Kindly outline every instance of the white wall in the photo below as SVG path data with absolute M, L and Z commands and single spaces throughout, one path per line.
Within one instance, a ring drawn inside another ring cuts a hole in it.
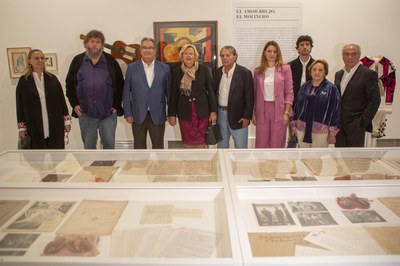
M 143 36 L 153 36 L 153 21 L 162 21 L 218 20 L 218 47 L 233 43 L 233 20 L 232 7 L 234 2 L 255 2 L 257 1 L 211 0 L 194 1 L 186 0 L 157 0 L 147 1 L 125 0 L 70 0 L 66 1 L 54 0 L 0 0 L 0 7 L 0 125 L 0 151 L 15 149 L 17 139 L 15 105 L 15 88 L 18 80 L 10 80 L 6 52 L 6 47 L 29 47 L 41 49 L 45 52 L 57 52 L 59 69 L 57 76 L 63 85 L 72 57 L 84 50 L 79 35 L 85 34 L 92 29 L 99 29 L 105 34 L 108 44 L 120 39 L 128 44 L 139 43 Z M 301 2 L 303 6 L 303 33 L 311 35 L 314 41 L 313 57 L 326 59 L 330 65 L 329 79 L 333 81 L 334 72 L 342 68 L 341 49 L 345 43 L 359 43 L 362 48 L 362 55 L 384 55 L 400 68 L 400 37 L 398 27 L 400 23 L 400 0 L 337 0 L 333 1 L 315 0 L 289 1 L 290 2 Z M 400 124 L 396 122 L 395 117 L 400 114 L 399 84 L 395 94 L 393 106 L 393 114 L 388 118 L 387 138 L 400 138 Z M 79 124 L 74 118 L 68 149 L 79 149 L 83 147 L 80 138 Z M 133 139 L 130 128 L 121 117 L 117 130 L 117 139 Z M 180 138 L 178 127 L 173 129 L 167 125 L 166 138 Z

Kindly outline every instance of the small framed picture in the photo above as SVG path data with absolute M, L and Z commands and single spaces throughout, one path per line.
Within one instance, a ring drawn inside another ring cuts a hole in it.
M 7 48 L 8 64 L 9 66 L 10 78 L 18 78 L 23 75 L 25 69 L 28 64 L 28 54 L 31 49 L 30 47 L 19 47 L 15 48 Z
M 58 71 L 58 66 L 57 57 L 56 53 L 44 53 L 46 61 L 46 65 L 45 67 L 47 71 Z

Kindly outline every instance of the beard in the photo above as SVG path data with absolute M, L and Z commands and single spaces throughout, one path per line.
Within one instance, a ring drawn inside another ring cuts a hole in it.
M 87 51 L 88 57 L 91 59 L 96 59 L 100 57 L 102 53 L 103 49 L 101 49 L 97 51 L 93 51 L 88 48 Z

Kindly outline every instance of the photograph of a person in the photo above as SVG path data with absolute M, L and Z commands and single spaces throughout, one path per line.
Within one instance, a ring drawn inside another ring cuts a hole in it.
M 326 207 L 320 202 L 307 202 L 300 201 L 296 202 L 288 202 L 292 212 L 295 214 L 299 221 L 302 226 L 310 226 L 331 225 L 336 225 L 337 223 L 331 215 Z
M 252 204 L 255 213 L 258 221 L 259 226 L 276 226 L 291 225 L 295 225 L 294 221 L 290 215 L 284 203 L 279 203 L 277 204 Z
M 12 234 L 7 234 L 0 242 L 0 248 L 5 248 L 10 249 L 8 248 L 22 249 L 26 249 L 30 247 L 34 241 L 38 238 L 39 234 L 18 234 L 10 233 Z
M 312 226 L 331 225 L 337 225 L 337 223 L 334 219 L 330 214 L 329 212 L 297 212 L 296 215 L 299 221 L 302 226 Z
M 385 222 L 387 221 L 374 210 L 355 210 L 353 211 L 342 211 L 342 212 L 351 223 L 376 223 Z
M 7 230 L 30 231 L 44 232 L 48 232 L 53 231 L 62 220 L 67 212 L 70 210 L 74 203 L 75 202 L 60 202 L 43 201 L 39 202 L 36 202 L 23 214 L 9 226 L 8 225 Z

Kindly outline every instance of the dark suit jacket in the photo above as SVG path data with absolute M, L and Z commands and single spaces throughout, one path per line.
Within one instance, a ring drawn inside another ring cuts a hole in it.
M 301 79 L 303 71 L 303 65 L 299 57 L 288 63 L 289 64 L 291 68 L 293 83 L 293 88 L 294 96 L 293 107 L 297 102 L 297 96 L 301 86 Z M 306 71 L 306 81 L 310 80 L 311 76 L 308 70 L 309 66 L 314 62 L 314 60 L 311 56 L 310 60 L 306 66 L 307 70 Z
M 193 102 L 198 115 L 199 119 L 209 116 L 211 112 L 217 112 L 217 106 L 214 91 L 212 84 L 212 80 L 209 69 L 204 65 L 200 64 L 195 74 L 195 80 L 192 81 L 191 94 L 190 98 L 180 93 L 180 84 L 184 73 L 181 69 L 180 65 L 173 69 L 171 95 L 168 110 L 168 116 L 174 116 L 178 115 L 179 118 L 183 120 L 191 120 L 191 103 Z
M 380 97 L 380 93 L 378 85 L 378 80 L 377 73 L 361 65 L 357 69 L 346 87 L 341 99 L 341 129 L 351 133 L 351 129 L 355 127 L 360 127 L 364 130 L 371 132 L 372 130 L 372 124 L 371 122 L 375 115 L 379 107 L 381 98 Z M 339 87 L 345 70 L 341 70 L 335 73 L 335 84 L 341 93 L 344 88 Z
M 152 120 L 155 125 L 160 125 L 165 123 L 166 119 L 166 105 L 170 93 L 171 83 L 171 75 L 169 66 L 156 60 L 154 63 L 154 78 L 151 87 L 149 88 L 142 60 L 137 61 L 128 65 L 123 92 L 124 117 L 128 117 L 133 116 L 135 123 L 142 124 L 147 116 L 148 108 L 150 108 L 150 115 Z
M 229 126 L 233 129 L 238 129 L 242 128 L 242 123 L 237 122 L 243 117 L 249 120 L 252 120 L 254 101 L 254 90 L 252 74 L 248 69 L 237 64 L 234 70 L 230 86 L 228 100 L 228 118 Z M 218 103 L 219 91 L 219 87 L 220 83 L 223 73 L 223 67 L 219 67 L 216 72 L 216 80 L 215 84 L 216 100 Z

